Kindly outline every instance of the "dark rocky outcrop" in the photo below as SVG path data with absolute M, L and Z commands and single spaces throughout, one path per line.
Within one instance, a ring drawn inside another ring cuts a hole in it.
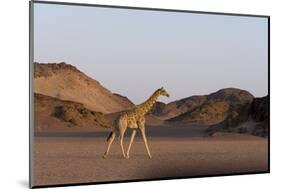
M 269 100 L 268 96 L 260 98 L 256 98 L 250 103 L 241 104 L 234 106 L 232 106 L 226 119 L 220 123 L 210 126 L 206 133 L 209 135 L 214 135 L 218 132 L 237 133 L 243 133 L 250 134 L 263 137 L 268 137 L 269 109 Z

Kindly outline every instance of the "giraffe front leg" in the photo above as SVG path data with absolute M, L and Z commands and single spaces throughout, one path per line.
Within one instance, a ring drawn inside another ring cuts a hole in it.
M 146 149 L 150 159 L 152 158 L 148 145 L 146 136 L 145 132 L 145 128 L 144 127 L 140 127 L 141 132 L 145 145 Z
M 136 133 L 136 131 L 137 130 L 133 129 L 130 141 L 129 146 L 127 152 L 126 156 L 127 154 L 127 158 L 129 158 L 129 155 L 131 147 L 132 144 Z
M 127 155 L 126 157 L 125 152 L 123 144 L 125 130 L 120 130 L 120 143 L 122 154 L 125 159 L 127 159 Z

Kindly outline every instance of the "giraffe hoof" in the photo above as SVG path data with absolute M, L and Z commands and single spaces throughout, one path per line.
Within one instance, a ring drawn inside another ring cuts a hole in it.
M 152 156 L 150 154 L 149 159 L 152 159 Z
M 106 160 L 106 155 L 105 154 L 102 156 L 104 160 L 105 158 Z

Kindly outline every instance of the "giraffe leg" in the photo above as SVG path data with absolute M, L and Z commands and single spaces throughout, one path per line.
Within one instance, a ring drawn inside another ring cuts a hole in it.
M 145 145 L 147 152 L 149 156 L 149 158 L 152 158 L 148 145 L 146 136 L 145 131 L 145 127 L 140 127 L 141 132 Z
M 129 145 L 127 152 L 126 156 L 127 154 L 127 158 L 129 158 L 129 155 L 131 147 L 132 144 L 136 133 L 136 130 L 134 129 L 133 128 L 132 133 Z
M 126 157 L 123 144 L 124 137 L 125 129 L 120 129 L 120 144 L 122 152 L 123 157 L 127 159 L 127 155 Z
M 116 133 L 115 135 L 115 132 L 112 132 L 112 134 L 109 139 L 108 144 L 107 150 L 106 151 L 103 156 L 103 158 L 106 158 L 107 154 L 108 154 L 113 141 L 114 141 Z

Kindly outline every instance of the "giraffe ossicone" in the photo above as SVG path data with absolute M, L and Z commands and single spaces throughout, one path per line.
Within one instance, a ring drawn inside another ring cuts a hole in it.
M 157 89 L 146 101 L 136 106 L 130 110 L 125 111 L 121 112 L 119 116 L 113 121 L 113 129 L 108 138 L 107 137 L 108 145 L 106 151 L 103 156 L 105 159 L 109 152 L 111 146 L 117 134 L 119 134 L 120 140 L 121 151 L 123 156 L 125 159 L 129 159 L 129 155 L 130 151 L 136 132 L 137 128 L 141 131 L 142 137 L 147 151 L 149 158 L 152 158 L 148 145 L 145 130 L 145 116 L 152 108 L 159 96 L 164 96 L 169 97 L 169 96 L 168 92 L 163 88 L 165 87 L 160 87 L 162 88 Z M 128 128 L 132 129 L 132 133 L 129 145 L 126 154 L 125 153 L 123 142 L 124 138 L 124 134 L 127 128 Z

